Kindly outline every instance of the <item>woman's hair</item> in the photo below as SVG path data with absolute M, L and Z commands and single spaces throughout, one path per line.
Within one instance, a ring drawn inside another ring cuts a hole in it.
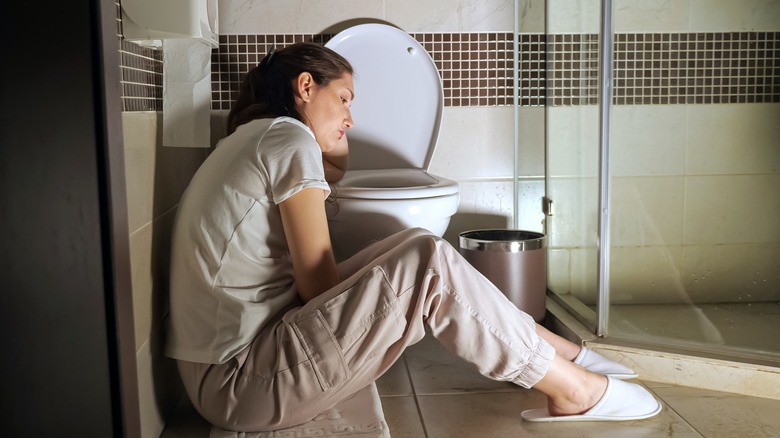
M 296 107 L 293 89 L 293 83 L 302 72 L 309 72 L 318 86 L 324 86 L 348 73 L 352 74 L 353 70 L 348 61 L 334 51 L 316 43 L 302 42 L 277 50 L 271 50 L 256 67 L 249 71 L 241 85 L 238 100 L 233 104 L 227 119 L 227 135 L 232 134 L 239 126 L 255 119 L 288 116 L 303 121 Z

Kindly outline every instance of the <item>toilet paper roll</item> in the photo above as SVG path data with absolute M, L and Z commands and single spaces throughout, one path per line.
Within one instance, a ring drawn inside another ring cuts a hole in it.
M 211 46 L 202 40 L 193 38 L 163 40 L 163 145 L 177 147 L 210 147 L 211 68 Z

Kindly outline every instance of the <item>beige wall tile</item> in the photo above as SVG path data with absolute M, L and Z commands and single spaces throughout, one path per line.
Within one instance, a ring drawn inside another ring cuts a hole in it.
M 209 148 L 190 148 L 158 146 L 155 170 L 156 180 L 154 191 L 154 216 L 159 217 L 174 208 L 179 202 L 184 191 L 197 170 L 213 149 Z
M 780 181 L 780 174 L 772 175 L 740 175 L 688 177 L 686 183 L 686 207 L 684 243 L 698 245 L 773 242 L 780 242 L 780 229 L 777 225 L 780 217 L 780 196 L 776 196 Z
M 594 246 L 589 248 L 575 248 L 570 250 L 570 282 L 571 294 L 578 298 L 581 302 L 587 305 L 595 305 L 598 300 L 598 253 Z
M 686 146 L 688 140 L 687 111 L 686 105 L 665 105 L 661 106 L 645 105 L 618 105 L 613 107 L 611 118 L 610 157 L 610 174 L 614 176 L 659 175 L 679 175 L 684 174 Z
M 571 293 L 570 263 L 570 249 L 558 249 L 548 248 L 548 256 L 547 260 L 548 266 L 548 289 L 549 289 L 560 295 Z
M 444 110 L 438 143 L 429 169 L 432 173 L 456 180 L 479 178 L 511 178 L 514 170 L 514 144 L 513 111 L 512 107 L 449 107 Z
M 616 0 L 613 5 L 613 19 L 615 32 L 687 32 L 689 27 L 689 0 L 660 1 L 656 0 Z
M 409 32 L 434 32 L 443 31 L 454 32 L 512 31 L 514 26 L 514 2 L 510 0 L 451 0 L 431 2 L 423 2 L 416 0 L 385 0 L 386 20 Z
M 321 33 L 327 29 L 340 23 L 358 18 L 384 19 L 384 0 L 337 0 L 329 1 L 287 0 L 265 0 L 259 1 L 221 0 L 219 4 L 219 22 L 220 34 L 300 33 Z
M 153 209 L 155 178 L 154 170 L 155 166 L 157 138 L 157 116 L 155 112 L 122 112 L 122 121 L 125 165 L 126 187 L 128 206 L 128 228 L 132 233 L 153 220 Z
M 735 104 L 731 105 L 688 105 L 689 123 L 689 140 L 686 164 L 688 174 L 731 174 L 780 173 L 780 104 Z
M 545 173 L 545 161 L 546 111 L 545 107 L 519 107 L 517 114 L 518 133 L 517 146 L 517 174 L 520 176 L 543 177 Z
M 130 235 L 130 251 L 132 275 L 134 316 L 136 344 L 137 349 L 149 339 L 150 334 L 160 327 L 164 317 L 168 311 L 168 271 L 170 255 L 170 241 L 175 211 L 173 209 Z
M 548 182 L 547 193 L 553 201 L 553 216 L 547 218 L 547 229 L 552 241 L 547 243 L 553 247 L 582 247 L 595 246 L 598 241 L 598 180 L 594 177 L 588 178 L 551 178 Z
M 549 175 L 553 177 L 564 176 L 597 176 L 599 160 L 599 114 L 597 105 L 589 106 L 553 107 L 547 107 L 547 133 L 549 162 L 548 167 Z
M 728 245 L 717 244 L 686 246 L 684 252 L 685 256 L 681 276 L 685 288 L 693 301 L 701 303 L 777 301 L 780 288 L 780 270 L 777 266 L 780 262 L 780 244 L 775 241 L 771 243 L 759 243 Z
M 610 245 L 615 246 L 682 245 L 685 194 L 685 180 L 680 175 L 670 177 L 633 177 L 613 178 L 611 189 L 611 214 L 610 218 L 611 238 Z
M 546 25 L 546 21 L 545 17 L 546 11 L 546 0 L 519 0 L 517 10 L 519 26 L 518 32 L 523 33 L 545 33 Z
M 489 181 L 460 181 L 460 201 L 458 212 L 452 217 L 448 228 L 443 237 L 454 246 L 459 246 L 459 233 L 468 230 L 490 228 L 507 228 L 512 226 L 513 193 L 511 180 L 501 180 Z
M 717 31 L 780 31 L 780 2 L 773 0 L 690 0 L 690 30 L 694 32 Z
M 685 290 L 682 265 L 683 261 L 683 248 L 679 246 L 656 246 L 620 248 L 612 248 L 610 255 L 610 303 L 615 304 L 628 303 L 632 304 L 647 303 L 677 303 L 690 301 Z
M 517 228 L 524 230 L 539 232 L 544 232 L 544 226 L 545 216 L 542 210 L 542 206 L 541 202 L 544 195 L 545 186 L 543 178 L 537 179 L 524 179 L 517 182 L 516 189 L 518 200 L 517 212 L 518 220 Z
M 585 33 L 598 34 L 599 32 L 601 9 L 600 4 L 600 0 L 547 0 L 549 14 L 547 18 L 548 25 L 547 30 L 548 33 Z
M 460 203 L 458 213 L 469 213 L 486 214 L 510 218 L 512 213 L 513 203 L 512 196 L 513 196 L 511 180 L 503 180 L 479 181 L 468 181 L 460 182 Z
M 153 288 L 152 265 L 152 227 L 150 223 L 130 235 L 129 243 L 130 251 L 131 276 L 133 299 L 133 309 L 136 351 L 149 340 L 152 324 L 152 294 Z

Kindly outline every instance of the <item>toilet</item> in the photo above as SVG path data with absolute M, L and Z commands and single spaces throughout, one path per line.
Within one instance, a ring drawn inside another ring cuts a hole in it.
M 437 143 L 443 108 L 443 89 L 436 66 L 424 48 L 407 33 L 393 26 L 372 23 L 354 26 L 335 35 L 325 46 L 345 57 L 354 67 L 355 98 L 351 108 L 354 127 L 347 132 L 350 151 L 348 168 L 343 179 L 335 184 L 332 192 L 335 202 L 328 202 L 327 213 L 335 253 L 338 260 L 343 260 L 370 243 L 410 227 L 422 227 L 439 236 L 443 235 L 459 205 L 459 188 L 457 182 L 427 172 Z

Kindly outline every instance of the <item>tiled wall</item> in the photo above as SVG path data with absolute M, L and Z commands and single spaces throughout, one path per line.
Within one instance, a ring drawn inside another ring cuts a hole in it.
M 143 47 L 120 38 L 120 64 L 122 95 L 122 111 L 126 112 L 137 111 L 162 111 L 162 82 L 163 68 L 162 59 L 162 51 Z
M 708 33 L 624 33 L 615 35 L 614 52 L 614 104 L 687 104 L 780 102 L 780 32 L 712 32 Z M 442 78 L 446 106 L 501 106 L 513 104 L 513 34 L 504 32 L 476 33 L 412 33 L 436 62 Z M 551 106 L 596 104 L 598 97 L 598 36 L 591 34 L 519 34 L 519 105 L 524 106 Z M 218 110 L 229 109 L 245 73 L 259 62 L 268 50 L 305 40 L 324 43 L 333 35 L 323 34 L 221 35 L 219 47 L 212 54 L 212 108 Z M 121 44 L 124 111 L 160 110 L 162 95 L 162 63 L 159 51 L 143 48 L 123 40 Z

